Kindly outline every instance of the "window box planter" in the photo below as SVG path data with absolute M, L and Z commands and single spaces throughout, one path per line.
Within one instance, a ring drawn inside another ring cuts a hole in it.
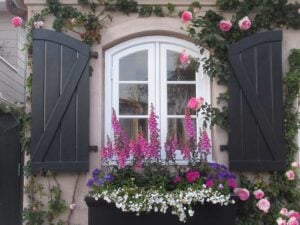
M 178 217 L 168 212 L 165 214 L 152 212 L 150 213 L 142 213 L 137 217 L 135 213 L 123 212 L 120 209 L 116 208 L 114 204 L 101 200 L 96 201 L 95 199 L 90 197 L 86 197 L 85 201 L 88 206 L 88 225 L 97 225 L 101 224 L 106 225 L 126 225 L 124 224 L 133 225 L 197 225 L 235 225 L 236 204 L 231 204 L 227 206 L 222 206 L 218 204 L 212 204 L 208 203 L 203 205 L 197 203 L 194 207 L 195 213 L 193 217 L 189 217 L 185 223 L 179 222 Z

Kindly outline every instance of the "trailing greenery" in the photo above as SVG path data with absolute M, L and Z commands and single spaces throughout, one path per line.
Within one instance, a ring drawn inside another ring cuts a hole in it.
M 298 11 L 300 4 L 296 3 L 288 4 L 286 0 L 217 0 L 217 5 L 223 10 L 229 10 L 233 14 L 231 20 L 233 24 L 232 30 L 226 33 L 219 30 L 217 25 L 223 17 L 219 14 L 210 10 L 202 17 L 195 17 L 188 28 L 188 33 L 194 40 L 195 44 L 201 47 L 211 49 L 211 56 L 203 61 L 203 66 L 208 75 L 217 80 L 218 85 L 226 85 L 231 76 L 231 71 L 227 61 L 227 51 L 229 45 L 248 36 L 267 29 L 274 29 L 284 26 L 296 29 L 300 29 L 300 18 Z M 28 22 L 27 28 L 28 30 L 26 47 L 30 57 L 32 50 L 32 33 L 35 21 L 44 21 L 47 15 L 54 15 L 53 28 L 58 31 L 71 31 L 77 33 L 83 41 L 90 44 L 99 43 L 101 39 L 101 30 L 105 27 L 105 23 L 112 19 L 110 12 L 120 11 L 126 14 L 137 13 L 143 17 L 172 15 L 176 7 L 170 3 L 166 6 L 144 5 L 139 6 L 135 0 L 115 0 L 101 1 L 79 0 L 79 4 L 86 10 L 80 11 L 75 7 L 61 4 L 58 0 L 47 0 L 47 7 L 32 17 Z M 283 173 L 271 173 L 268 181 L 263 180 L 263 175 L 259 175 L 254 179 L 249 179 L 241 174 L 241 185 L 251 190 L 261 188 L 266 192 L 266 196 L 273 202 L 271 210 L 268 214 L 263 214 L 257 210 L 253 197 L 247 202 L 238 207 L 238 225 L 257 225 L 257 220 L 266 225 L 275 223 L 276 215 L 281 206 L 296 208 L 300 207 L 297 201 L 300 197 L 299 192 L 296 188 L 296 182 L 287 181 Z M 59 218 L 66 209 L 60 188 L 57 184 L 45 191 L 45 189 L 30 172 L 30 161 L 25 168 L 25 174 L 28 178 L 28 184 L 25 189 L 29 199 L 29 205 L 24 209 L 23 216 L 26 225 L 40 225 L 44 220 L 53 225 L 53 217 Z M 291 69 L 284 79 L 285 85 L 285 103 L 284 114 L 285 136 L 287 151 L 287 166 L 291 163 L 298 148 L 295 142 L 295 136 L 297 132 L 299 121 L 299 117 L 294 104 L 299 94 L 300 68 L 300 50 L 293 50 L 289 60 Z M 20 121 L 23 128 L 21 136 L 22 148 L 26 154 L 30 154 L 30 138 L 28 133 L 31 116 L 22 114 Z M 213 122 L 228 130 L 228 110 L 225 106 L 220 109 L 216 108 L 212 110 Z M 237 25 L 237 21 L 248 15 L 253 15 L 251 30 L 241 31 Z M 229 95 L 226 91 L 218 97 L 219 104 L 228 102 Z M 194 2 L 188 10 L 195 13 L 202 5 L 198 2 Z M 15 111 L 0 104 L 0 112 L 10 112 Z M 31 94 L 31 73 L 27 80 L 27 91 Z M 40 200 L 46 196 L 50 199 L 46 208 Z M 66 224 L 66 221 L 60 220 L 54 224 L 59 225 Z M 31 101 L 29 93 L 28 100 Z

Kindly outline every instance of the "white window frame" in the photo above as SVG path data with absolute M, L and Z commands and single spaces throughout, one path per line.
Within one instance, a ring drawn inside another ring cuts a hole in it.
M 167 50 L 170 50 L 178 52 L 186 51 L 187 54 L 199 59 L 208 57 L 209 55 L 208 50 L 201 54 L 200 53 L 199 47 L 190 42 L 178 38 L 162 36 L 149 36 L 147 37 L 135 38 L 117 45 L 109 49 L 105 53 L 105 124 L 105 135 L 112 137 L 113 133 L 111 122 L 112 107 L 115 109 L 117 117 L 120 118 L 118 114 L 119 110 L 119 94 L 114 91 L 118 90 L 119 80 L 119 60 L 123 57 L 138 51 L 148 50 L 148 75 L 149 73 L 148 81 L 134 81 L 134 83 L 149 83 L 148 88 L 148 108 L 150 111 L 150 104 L 153 103 L 156 113 L 159 117 L 159 128 L 161 132 L 161 145 L 163 148 L 167 133 L 167 120 L 161 120 L 161 116 L 167 116 L 167 103 L 160 102 L 167 99 L 167 91 L 162 92 L 162 95 L 156 94 L 160 92 L 154 89 L 160 87 L 160 90 L 167 90 L 167 84 L 173 81 L 166 81 L 166 68 L 161 65 L 167 65 L 166 58 Z M 199 71 L 196 74 L 196 81 L 182 81 L 182 84 L 196 83 L 196 97 L 204 97 L 206 102 L 211 103 L 211 82 L 209 77 L 205 74 L 200 63 Z M 147 116 L 134 116 L 134 118 L 148 118 L 149 112 Z M 211 131 L 209 127 L 207 131 L 210 138 L 211 138 Z M 207 159 L 212 162 L 212 154 L 210 154 Z M 165 158 L 165 153 L 163 150 L 160 157 Z M 182 116 L 170 116 L 173 118 L 182 118 Z M 197 124 L 200 124 L 200 118 L 198 118 Z M 199 129 L 197 129 L 197 138 L 199 135 Z M 157 76 L 159 75 L 163 76 L 160 78 Z M 128 83 L 123 81 L 120 83 Z M 175 84 L 179 84 L 177 80 Z M 180 158 L 178 162 L 182 161 Z M 150 66 L 154 64 L 155 66 Z

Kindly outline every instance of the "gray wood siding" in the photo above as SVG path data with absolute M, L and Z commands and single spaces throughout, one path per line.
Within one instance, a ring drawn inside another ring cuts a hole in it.
M 21 28 L 14 28 L 11 24 L 11 20 L 14 16 L 2 11 L 0 14 L 0 98 L 3 98 L 11 102 L 24 102 L 25 96 L 25 79 L 27 62 L 27 58 L 26 54 L 23 50 L 26 38 L 26 32 Z

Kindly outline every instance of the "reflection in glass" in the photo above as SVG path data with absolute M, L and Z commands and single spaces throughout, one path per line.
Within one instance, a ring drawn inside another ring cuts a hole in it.
M 147 120 L 148 119 L 137 119 L 139 118 L 134 119 L 130 118 L 131 119 L 120 119 L 120 123 L 122 127 L 125 131 L 129 139 L 129 140 L 134 139 L 136 139 L 139 132 L 143 132 L 145 138 L 147 139 L 148 135 Z
M 180 145 L 186 142 L 186 138 L 184 128 L 184 119 L 170 118 L 172 119 L 168 119 L 168 132 L 167 139 L 172 139 L 174 136 L 177 137 L 178 149 Z M 193 119 L 195 130 L 196 128 L 196 121 L 197 120 Z
M 184 115 L 185 113 L 184 111 L 188 102 L 189 99 L 196 96 L 196 92 L 195 85 L 193 84 L 179 84 L 181 85 L 173 84 L 168 84 L 167 88 L 168 100 L 168 115 Z M 193 112 L 191 111 L 191 113 L 195 113 Z
M 120 84 L 119 87 L 119 114 L 122 115 L 147 115 L 148 113 L 148 85 L 146 84 Z
M 188 66 L 184 68 L 181 68 L 178 60 L 179 56 L 179 52 L 167 51 L 167 80 L 170 81 L 195 81 L 195 74 L 196 74 L 195 70 L 192 66 Z
M 147 50 L 136 52 L 134 53 L 126 56 L 120 59 L 119 66 L 119 80 L 122 81 L 147 81 L 148 79 L 148 57 Z

